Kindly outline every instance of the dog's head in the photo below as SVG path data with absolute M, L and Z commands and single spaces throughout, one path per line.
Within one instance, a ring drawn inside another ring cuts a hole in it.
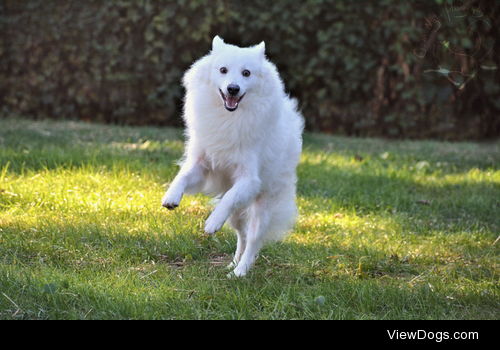
M 220 97 L 226 110 L 233 112 L 236 110 L 246 95 L 251 93 L 259 88 L 262 63 L 265 59 L 265 45 L 263 41 L 258 45 L 247 48 L 240 48 L 236 46 L 225 43 L 220 37 L 216 36 L 213 40 L 212 47 L 213 63 L 210 78 L 212 84 L 217 93 Z

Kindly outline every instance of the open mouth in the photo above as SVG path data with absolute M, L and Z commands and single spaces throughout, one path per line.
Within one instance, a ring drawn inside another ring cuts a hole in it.
M 224 106 L 227 110 L 231 112 L 235 111 L 238 107 L 239 104 L 245 95 L 245 93 L 241 96 L 239 97 L 227 96 L 223 93 L 221 89 L 219 89 L 222 98 L 224 102 Z

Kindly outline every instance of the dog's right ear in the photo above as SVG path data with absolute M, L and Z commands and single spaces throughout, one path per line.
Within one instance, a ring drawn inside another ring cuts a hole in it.
M 265 44 L 263 40 L 259 45 L 255 46 L 259 53 L 259 57 L 260 55 L 261 59 L 264 59 L 265 57 Z
M 212 47 L 212 51 L 215 51 L 222 47 L 224 45 L 224 41 L 217 35 L 213 38 Z

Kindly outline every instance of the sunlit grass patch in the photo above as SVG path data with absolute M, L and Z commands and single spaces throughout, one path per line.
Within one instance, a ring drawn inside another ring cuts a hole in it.
M 36 122 L 8 119 L 0 122 L 0 318 L 47 318 L 82 319 L 137 318 L 290 319 L 294 318 L 385 319 L 499 318 L 500 242 L 495 240 L 500 236 L 500 148 L 498 143 L 452 143 L 429 141 L 393 141 L 306 134 L 298 172 L 297 202 L 301 218 L 284 241 L 264 247 L 250 275 L 243 279 L 227 279 L 227 267 L 236 248 L 235 235 L 227 225 L 213 237 L 204 235 L 203 226 L 214 205 L 213 199 L 202 196 L 186 196 L 175 211 L 167 211 L 159 205 L 163 192 L 178 170 L 176 163 L 183 153 L 182 130 L 166 128 L 132 128 L 69 122 Z

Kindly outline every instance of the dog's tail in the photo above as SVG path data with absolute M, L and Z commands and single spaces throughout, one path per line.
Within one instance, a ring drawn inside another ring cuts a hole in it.
M 273 204 L 271 207 L 271 216 L 270 225 L 265 240 L 268 241 L 282 241 L 293 228 L 299 216 L 298 208 L 295 202 L 295 180 L 291 183 L 287 184 L 285 189 L 284 189 L 274 196 L 273 200 Z

